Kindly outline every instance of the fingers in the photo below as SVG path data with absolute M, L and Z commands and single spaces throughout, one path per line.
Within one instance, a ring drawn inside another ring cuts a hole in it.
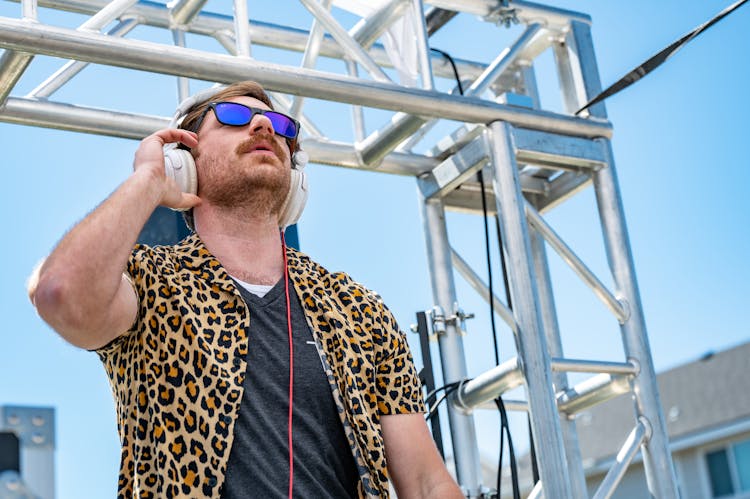
M 150 135 L 142 140 L 134 156 L 134 169 L 150 164 L 155 168 L 162 169 L 163 165 L 164 145 L 179 142 L 190 148 L 197 146 L 197 135 L 193 132 L 180 129 L 162 129 Z
M 186 193 L 174 193 L 174 194 L 165 196 L 165 197 L 162 201 L 161 205 L 173 209 L 183 211 L 192 208 L 201 204 L 201 200 L 197 195 Z
M 169 128 L 160 130 L 145 138 L 143 142 L 153 139 L 159 141 L 162 145 L 179 142 L 190 148 L 195 147 L 198 143 L 196 133 L 182 129 Z

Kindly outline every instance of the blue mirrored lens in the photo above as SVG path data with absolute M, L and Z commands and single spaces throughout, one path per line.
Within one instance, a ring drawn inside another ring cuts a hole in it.
M 259 109 L 254 109 L 238 103 L 228 102 L 223 102 L 215 104 L 214 108 L 216 116 L 219 122 L 225 125 L 238 126 L 243 126 L 249 124 L 255 112 L 259 112 L 263 114 L 270 120 L 275 133 L 284 137 L 292 139 L 296 137 L 298 132 L 296 123 L 289 117 L 283 114 L 272 111 L 267 111 Z
M 297 134 L 297 127 L 295 122 L 287 116 L 276 112 L 266 112 L 265 115 L 271 122 L 275 132 L 279 135 L 288 138 L 295 138 Z
M 218 121 L 225 125 L 242 126 L 250 123 L 253 113 L 248 107 L 234 103 L 217 103 L 214 108 Z

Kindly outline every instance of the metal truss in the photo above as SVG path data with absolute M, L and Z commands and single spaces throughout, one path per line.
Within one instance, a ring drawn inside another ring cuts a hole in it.
M 512 328 L 518 355 L 461 385 L 448 411 L 457 478 L 468 497 L 482 497 L 487 491 L 480 479 L 480 464 L 472 411 L 514 387 L 525 385 L 527 399 L 512 406 L 530 411 L 541 479 L 532 492 L 533 497 L 563 498 L 588 497 L 573 416 L 581 410 L 626 391 L 634 393 L 634 429 L 595 496 L 609 498 L 639 447 L 643 454 L 649 489 L 654 497 L 675 499 L 678 495 L 634 271 L 609 138 L 613 132 L 603 104 L 596 104 L 579 118 L 572 114 L 601 89 L 590 33 L 590 19 L 586 15 L 523 1 L 471 0 L 425 0 L 381 0 L 351 28 L 345 29 L 331 13 L 331 0 L 299 0 L 311 17 L 309 31 L 249 20 L 247 0 L 235 0 L 233 17 L 203 10 L 206 0 L 174 0 L 167 4 L 143 0 L 23 0 L 18 19 L 0 17 L 0 121 L 138 139 L 168 125 L 169 118 L 83 106 L 54 99 L 55 93 L 90 63 L 175 76 L 180 100 L 189 94 L 189 80 L 224 83 L 253 78 L 270 90 L 277 105 L 299 116 L 306 134 L 301 144 L 315 163 L 415 177 L 420 189 L 433 292 L 444 383 L 466 379 L 467 374 L 452 270 L 458 270 Z M 545 247 L 553 248 L 610 310 L 620 326 L 625 358 L 620 362 L 574 360 L 563 357 Z M 480 213 L 483 195 L 499 216 L 508 261 L 513 310 L 489 292 L 482 280 L 450 246 L 444 212 L 445 208 Z M 523 33 L 491 62 L 455 60 L 459 72 L 469 83 L 464 96 L 437 90 L 436 82 L 453 82 L 453 71 L 444 57 L 429 50 L 429 37 L 459 12 L 473 14 L 490 23 L 523 25 Z M 543 214 L 584 188 L 594 188 L 614 289 L 608 289 L 543 218 Z M 305 99 L 351 105 L 354 142 L 327 137 L 304 110 Z M 534 73 L 535 58 L 550 47 L 554 55 L 566 111 L 558 113 L 540 109 Z M 377 41 L 398 21 L 408 25 L 415 48 L 407 64 L 417 78 L 408 85 L 397 80 L 399 58 Z M 50 56 L 70 60 L 24 97 L 11 94 L 35 56 Z M 44 24 L 37 20 L 37 7 L 69 11 L 89 17 L 77 30 Z M 429 153 L 416 153 L 414 147 L 442 119 L 465 123 L 437 142 Z M 269 47 L 303 54 L 302 65 L 285 65 L 252 57 L 252 48 Z M 143 25 L 171 31 L 173 46 L 128 37 L 135 27 Z M 364 124 L 367 109 L 385 110 L 394 113 L 386 124 L 368 136 Z M 224 53 L 186 47 L 186 33 L 216 39 Z M 314 69 L 319 56 L 344 61 L 341 73 Z M 567 371 L 595 374 L 579 385 L 568 386 Z M 493 182 L 483 193 L 476 175 L 482 168 Z

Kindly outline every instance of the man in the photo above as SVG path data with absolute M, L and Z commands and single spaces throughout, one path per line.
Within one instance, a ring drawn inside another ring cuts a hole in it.
M 231 85 L 188 109 L 180 129 L 163 129 L 144 139 L 135 153 L 134 173 L 104 202 L 66 235 L 42 266 L 29 293 L 42 318 L 72 344 L 97 352 L 104 364 L 115 396 L 122 451 L 118 497 L 387 497 L 390 479 L 400 497 L 463 497 L 447 473 L 424 422 L 420 387 L 406 342 L 390 312 L 374 294 L 341 273 L 331 273 L 282 243 L 279 217 L 288 196 L 299 127 L 293 119 L 275 112 L 262 87 L 250 81 Z M 148 217 L 158 205 L 190 211 L 195 233 L 173 247 L 133 246 Z M 199 196 L 181 191 L 165 173 L 163 146 L 178 143 L 189 149 L 196 166 Z

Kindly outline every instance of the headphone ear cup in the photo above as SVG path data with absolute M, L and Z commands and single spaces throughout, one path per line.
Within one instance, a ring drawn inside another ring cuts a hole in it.
M 308 196 L 308 184 L 306 175 L 303 170 L 291 169 L 290 187 L 287 196 L 281 208 L 279 215 L 279 226 L 283 229 L 296 223 L 302 215 Z
M 197 174 L 194 159 L 189 151 L 182 149 L 173 148 L 164 151 L 164 155 L 165 175 L 175 181 L 182 192 L 193 194 L 197 194 Z

